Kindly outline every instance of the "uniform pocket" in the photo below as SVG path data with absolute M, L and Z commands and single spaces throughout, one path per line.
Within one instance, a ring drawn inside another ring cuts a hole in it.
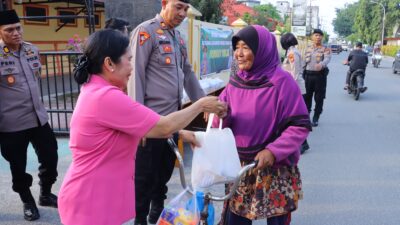
M 17 86 L 22 84 L 22 77 L 18 67 L 12 66 L 7 66 L 5 67 L 1 67 L 0 70 L 1 83 L 6 84 L 9 86 Z

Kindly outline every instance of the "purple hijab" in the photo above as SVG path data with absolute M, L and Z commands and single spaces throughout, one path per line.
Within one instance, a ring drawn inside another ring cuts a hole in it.
M 257 25 L 247 27 L 238 32 L 232 39 L 233 48 L 235 49 L 237 41 L 242 40 L 249 46 L 255 56 L 252 68 L 248 71 L 238 71 L 236 75 L 232 76 L 229 83 L 219 97 L 222 101 L 227 102 L 229 107 L 228 116 L 224 118 L 223 127 L 230 127 L 235 137 L 236 144 L 240 158 L 245 161 L 249 161 L 253 160 L 257 153 L 267 148 L 273 153 L 276 159 L 275 166 L 296 164 L 299 159 L 299 148 L 311 129 L 308 113 L 303 99 L 298 86 L 290 74 L 280 68 L 280 63 L 275 38 L 267 29 Z M 218 119 L 214 119 L 213 127 L 217 127 Z
M 249 71 L 239 70 L 237 74 L 241 79 L 246 80 L 262 80 L 266 78 L 270 78 L 274 74 L 276 69 L 280 63 L 275 36 L 271 33 L 265 28 L 259 25 L 254 25 L 241 29 L 233 38 L 233 47 L 235 50 L 237 41 L 241 40 L 245 42 L 251 48 L 254 55 L 254 60 L 252 68 Z

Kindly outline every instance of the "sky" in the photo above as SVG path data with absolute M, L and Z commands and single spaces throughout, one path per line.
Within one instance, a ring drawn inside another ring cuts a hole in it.
M 311 0 L 311 2 L 312 6 L 319 6 L 319 11 L 320 9 L 319 15 L 320 15 L 322 30 L 327 31 L 330 36 L 333 37 L 337 36 L 334 32 L 332 22 L 335 17 L 336 19 L 336 14 L 335 9 L 338 8 L 343 8 L 345 4 L 346 3 L 350 4 L 351 3 L 357 2 L 359 0 Z M 277 0 L 261 0 L 261 4 L 272 3 L 274 6 Z M 310 0 L 306 0 L 308 5 L 310 4 Z M 292 0 L 288 0 L 291 4 L 292 4 Z

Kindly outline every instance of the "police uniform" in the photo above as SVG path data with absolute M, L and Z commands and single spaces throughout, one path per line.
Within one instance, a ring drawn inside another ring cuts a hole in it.
M 139 102 L 145 105 L 161 115 L 166 115 L 181 109 L 181 101 L 184 88 L 191 101 L 195 101 L 206 95 L 201 88 L 189 62 L 185 43 L 178 30 L 172 29 L 168 27 L 161 16 L 157 15 L 156 17 L 141 24 L 133 31 L 131 38 L 131 45 L 133 56 L 133 76 L 136 80 L 130 79 L 128 86 L 128 94 Z M 163 202 L 166 198 L 167 188 L 166 184 L 169 180 L 172 174 L 175 160 L 175 156 L 165 139 L 147 139 L 146 142 L 139 146 L 136 157 L 136 174 L 135 178 L 136 196 L 136 207 L 137 221 L 141 220 L 145 224 L 146 218 L 149 213 L 149 206 L 151 201 L 151 207 L 150 218 L 157 217 L 163 207 Z M 134 86 L 137 91 L 133 92 Z
M 20 194 L 26 192 L 32 184 L 32 176 L 25 171 L 27 160 L 27 148 L 30 141 L 34 147 L 40 163 L 39 170 L 40 186 L 49 192 L 52 185 L 56 180 L 57 174 L 57 143 L 52 130 L 47 122 L 48 118 L 47 113 L 39 97 L 39 93 L 38 80 L 40 76 L 41 64 L 38 49 L 30 43 L 23 42 L 19 52 L 13 52 L 0 40 L 0 142 L 2 155 L 10 164 L 13 182 L 12 189 Z M 26 201 L 22 195 L 22 201 Z
M 317 46 L 313 44 L 307 48 L 305 55 L 305 71 L 304 76 L 305 80 L 306 92 L 304 98 L 308 111 L 311 112 L 312 102 L 313 96 L 315 100 L 315 104 L 313 120 L 313 124 L 317 125 L 319 117 L 323 110 L 323 104 L 326 93 L 327 79 L 327 75 L 329 71 L 327 66 L 330 61 L 331 57 L 331 53 L 330 49 L 323 46 Z M 323 68 L 319 71 L 316 71 L 315 67 L 317 64 L 321 64 Z

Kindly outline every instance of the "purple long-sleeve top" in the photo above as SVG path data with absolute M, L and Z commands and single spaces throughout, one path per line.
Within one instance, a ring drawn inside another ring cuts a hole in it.
M 303 98 L 297 85 L 289 73 L 277 66 L 274 74 L 270 75 L 264 83 L 252 86 L 247 84 L 243 84 L 238 76 L 233 76 L 224 90 L 218 98 L 227 103 L 229 108 L 228 114 L 223 120 L 223 127 L 227 127 L 231 128 L 234 135 L 240 159 L 246 161 L 254 160 L 258 152 L 267 148 L 272 152 L 275 157 L 275 162 L 274 167 L 278 167 L 281 165 L 297 165 L 300 155 L 300 147 L 306 138 L 311 129 L 308 113 Z M 216 127 L 219 120 L 215 119 L 212 126 Z

